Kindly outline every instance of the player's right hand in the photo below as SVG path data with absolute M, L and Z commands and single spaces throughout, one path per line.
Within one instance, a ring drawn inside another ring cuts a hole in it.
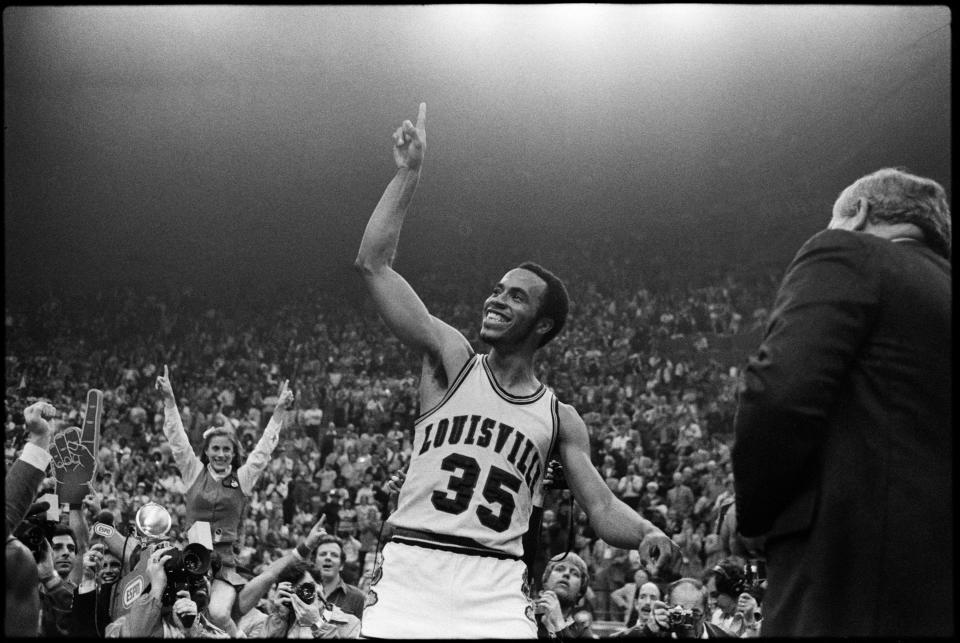
M 425 119 L 426 103 L 420 103 L 417 121 L 415 126 L 408 120 L 404 120 L 402 124 L 394 133 L 393 137 L 394 143 L 393 152 L 395 161 L 398 168 L 406 168 L 412 170 L 418 170 L 423 160 L 426 144 Z

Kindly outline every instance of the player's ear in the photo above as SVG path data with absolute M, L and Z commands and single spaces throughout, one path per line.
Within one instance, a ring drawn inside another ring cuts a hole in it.
M 554 321 L 552 318 L 544 317 L 538 320 L 535 325 L 535 330 L 541 337 L 547 334 L 554 326 Z

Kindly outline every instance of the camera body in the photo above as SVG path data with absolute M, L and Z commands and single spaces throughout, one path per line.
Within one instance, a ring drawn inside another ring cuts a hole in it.
M 695 627 L 696 623 L 696 619 L 692 611 L 684 608 L 678 605 L 667 610 L 668 620 L 668 627 L 669 631 L 674 632 Z
M 37 516 L 31 517 L 24 520 L 18 525 L 14 532 L 14 536 L 24 544 L 33 554 L 35 559 L 39 562 L 41 558 L 41 548 L 44 540 L 51 542 L 54 534 L 54 530 L 59 523 L 52 521 L 46 519 L 46 514 L 42 513 Z
M 207 574 L 211 568 L 211 552 L 202 545 L 194 543 L 186 546 L 182 551 L 174 547 L 167 550 L 171 558 L 163 565 L 167 578 L 167 584 L 163 594 L 162 602 L 163 606 L 172 606 L 177 599 L 177 592 L 187 590 L 190 594 L 192 600 L 196 603 L 199 610 L 204 609 L 209 601 L 209 591 L 206 579 Z

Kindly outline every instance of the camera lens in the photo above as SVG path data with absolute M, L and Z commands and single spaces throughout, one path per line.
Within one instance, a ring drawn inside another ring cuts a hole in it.
M 298 598 L 305 603 L 312 603 L 314 599 L 316 591 L 315 584 L 311 582 L 305 582 L 298 586 L 295 592 Z

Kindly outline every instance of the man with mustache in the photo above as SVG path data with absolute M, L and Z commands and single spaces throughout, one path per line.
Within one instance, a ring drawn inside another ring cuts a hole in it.
M 615 633 L 611 636 L 618 637 L 632 637 L 644 635 L 644 628 L 648 626 L 653 612 L 653 607 L 656 602 L 661 600 L 661 593 L 659 588 L 654 582 L 645 582 L 639 587 L 635 604 L 637 612 L 637 619 L 635 623 L 625 629 Z

